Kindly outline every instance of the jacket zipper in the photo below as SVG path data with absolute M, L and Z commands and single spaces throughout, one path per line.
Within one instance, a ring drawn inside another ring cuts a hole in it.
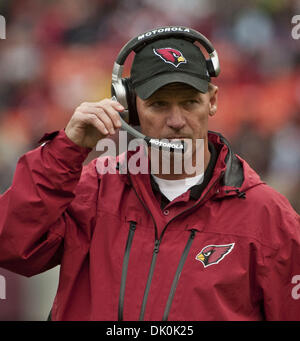
M 139 319 L 139 321 L 143 321 L 145 312 L 146 305 L 150 288 L 154 271 L 156 261 L 158 252 L 159 252 L 159 247 L 161 240 L 162 239 L 158 240 L 155 240 L 155 244 L 152 257 L 150 268 L 146 285 L 143 298 L 140 314 Z
M 155 229 L 155 242 L 150 268 L 146 285 L 139 318 L 139 321 L 142 321 L 144 317 L 146 305 L 154 271 L 157 255 L 159 251 L 159 247 L 161 243 L 162 238 L 167 227 L 174 219 L 192 209 L 200 204 L 208 194 L 215 184 L 221 179 L 224 174 L 223 170 L 220 175 L 214 182 L 207 191 L 201 200 L 197 203 L 191 207 L 180 213 L 169 221 L 164 228 L 161 234 L 160 239 L 158 239 L 157 226 L 154 218 L 151 212 L 147 206 L 139 196 L 135 188 L 131 182 L 132 186 L 137 197 L 142 204 L 150 215 L 154 223 Z M 180 265 L 182 260 L 183 256 L 186 258 L 192 242 L 194 238 L 194 233 L 192 238 L 190 238 L 179 263 L 171 289 L 165 310 L 164 316 L 163 317 L 167 319 L 170 308 L 172 303 L 176 288 L 181 272 L 179 265 Z M 180 273 L 177 280 L 175 281 L 176 276 L 178 273 L 180 269 Z M 182 267 L 183 267 L 185 260 L 182 263 Z M 174 283 L 174 288 L 172 287 Z
M 162 321 L 167 321 L 169 313 L 173 300 L 177 285 L 184 265 L 191 246 L 195 236 L 195 230 L 191 230 L 191 233 L 183 252 L 178 265 L 172 285 L 170 291 L 169 295 L 164 312 Z
M 163 232 L 160 239 L 158 239 L 158 231 L 157 227 L 156 222 L 151 212 L 147 206 L 138 194 L 131 180 L 132 179 L 130 179 L 132 187 L 138 199 L 149 214 L 151 216 L 155 229 L 155 242 L 152 257 L 150 268 L 148 275 L 148 277 L 145 289 L 141 308 L 140 312 L 139 321 L 142 321 L 144 317 L 145 310 L 149 292 L 151 284 L 155 266 L 156 261 L 158 252 L 159 252 L 159 246 L 162 238 Z
M 127 272 L 130 252 L 133 239 L 136 228 L 136 222 L 134 221 L 130 221 L 130 226 L 126 245 L 124 257 L 123 261 L 122 272 L 120 290 L 119 300 L 118 311 L 118 321 L 123 321 L 123 315 L 124 301 L 125 291 Z

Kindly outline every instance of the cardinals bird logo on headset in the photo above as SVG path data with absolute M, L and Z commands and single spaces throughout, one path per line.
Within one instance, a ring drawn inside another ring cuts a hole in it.
M 168 47 L 169 48 L 165 48 L 153 49 L 153 52 L 158 56 L 166 63 L 167 63 L 171 64 L 177 68 L 180 64 L 184 63 L 188 63 L 187 62 L 185 58 L 179 50 Z
M 219 263 L 225 256 L 231 252 L 233 248 L 235 243 L 230 243 L 232 244 L 220 245 L 210 245 L 206 246 L 196 255 L 195 259 L 202 262 L 203 266 L 206 267 L 215 264 Z

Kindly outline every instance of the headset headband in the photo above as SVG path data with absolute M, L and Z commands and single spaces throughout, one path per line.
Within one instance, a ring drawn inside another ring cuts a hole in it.
M 116 82 L 122 78 L 123 68 L 125 62 L 128 56 L 132 51 L 137 52 L 141 48 L 153 41 L 165 38 L 172 37 L 185 39 L 190 41 L 193 43 L 197 41 L 205 48 L 211 58 L 207 60 L 208 71 L 211 77 L 217 77 L 220 72 L 220 68 L 218 56 L 216 51 L 209 40 L 203 35 L 197 31 L 193 29 L 185 27 L 180 26 L 169 26 L 155 29 L 148 31 L 133 38 L 123 46 L 118 55 L 113 68 L 112 79 L 113 83 Z

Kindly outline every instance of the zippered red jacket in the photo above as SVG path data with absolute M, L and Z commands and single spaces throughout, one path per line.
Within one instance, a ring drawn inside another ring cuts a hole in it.
M 212 178 L 199 199 L 191 204 L 188 191 L 171 202 L 162 210 L 151 189 L 150 176 L 146 174 L 120 174 L 125 161 L 120 157 L 115 174 L 101 174 L 100 169 L 105 165 L 104 158 L 95 160 L 82 168 L 82 164 L 90 151 L 74 144 L 62 131 L 48 136 L 45 144 L 25 154 L 18 162 L 12 185 L 0 198 L 0 266 L 26 276 L 33 276 L 61 264 L 58 290 L 52 308 L 52 320 L 245 320 L 300 320 L 300 230 L 299 217 L 284 197 L 265 184 L 246 162 L 234 154 L 226 140 L 220 134 L 209 132 L 209 139 L 218 151 L 218 157 Z

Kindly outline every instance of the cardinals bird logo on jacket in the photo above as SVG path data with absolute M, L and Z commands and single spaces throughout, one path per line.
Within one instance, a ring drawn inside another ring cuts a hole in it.
M 215 264 L 219 263 L 225 256 L 231 252 L 233 248 L 235 243 L 230 243 L 232 244 L 220 245 L 210 245 L 206 246 L 196 255 L 195 259 L 201 261 L 205 267 Z
M 158 56 L 166 63 L 167 63 L 171 64 L 177 68 L 180 64 L 185 63 L 187 63 L 187 61 L 179 50 L 171 48 L 156 48 L 158 49 L 153 49 L 153 52 Z

